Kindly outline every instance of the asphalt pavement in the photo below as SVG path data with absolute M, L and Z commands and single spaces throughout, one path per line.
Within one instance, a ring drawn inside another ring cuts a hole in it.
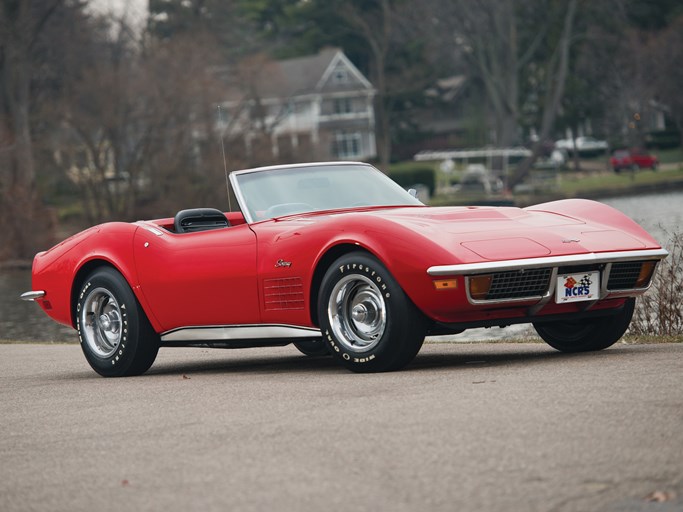
M 327 358 L 306 358 L 291 347 L 240 350 L 162 349 L 152 369 L 144 376 L 124 379 L 102 379 L 88 367 L 78 345 L 0 345 L 0 511 L 298 511 L 683 511 L 683 344 L 619 345 L 595 354 L 562 355 L 543 344 L 427 344 L 406 371 L 364 375 L 351 374 Z

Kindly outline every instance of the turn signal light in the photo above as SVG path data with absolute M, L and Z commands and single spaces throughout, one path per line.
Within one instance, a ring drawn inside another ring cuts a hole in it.
M 457 288 L 457 280 L 455 279 L 447 279 L 443 280 L 435 280 L 433 281 L 434 285 L 437 290 L 444 290 L 453 289 Z
M 647 286 L 653 274 L 656 265 L 656 261 L 645 261 L 641 266 L 640 272 L 637 280 L 635 284 L 635 288 L 643 288 Z
M 473 276 L 469 278 L 469 284 L 470 296 L 475 300 L 486 300 L 489 291 L 491 286 L 493 276 L 489 274 L 490 275 L 483 275 Z

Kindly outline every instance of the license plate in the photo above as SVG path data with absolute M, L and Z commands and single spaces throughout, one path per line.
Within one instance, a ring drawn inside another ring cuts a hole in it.
M 582 272 L 570 274 L 558 275 L 557 279 L 555 299 L 558 304 L 583 301 L 596 300 L 599 298 L 600 284 L 600 271 L 592 271 L 590 272 Z

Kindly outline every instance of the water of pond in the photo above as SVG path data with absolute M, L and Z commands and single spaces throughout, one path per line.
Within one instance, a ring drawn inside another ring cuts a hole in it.
M 74 331 L 69 327 L 58 325 L 47 317 L 36 304 L 28 303 L 18 300 L 19 295 L 23 292 L 31 289 L 30 270 L 6 270 L 0 272 L 0 339 L 9 340 L 40 341 L 49 342 L 78 341 Z M 683 191 L 669 193 L 605 199 L 603 202 L 616 208 L 633 218 L 653 235 L 666 248 L 671 234 L 683 232 Z M 503 329 L 498 328 L 486 329 L 472 329 L 460 335 L 445 339 L 457 341 L 473 341 L 485 339 L 503 339 L 532 332 L 528 326 L 513 326 Z

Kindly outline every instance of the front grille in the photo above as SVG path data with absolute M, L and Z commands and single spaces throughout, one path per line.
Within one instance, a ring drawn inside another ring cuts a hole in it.
M 539 268 L 516 271 L 501 272 L 493 274 L 491 285 L 486 300 L 495 300 L 516 299 L 542 296 L 548 291 L 550 278 L 552 272 L 552 268 Z
M 612 291 L 617 290 L 626 290 L 635 288 L 644 261 L 635 261 L 633 262 L 629 262 L 615 263 L 612 265 L 607 288 Z

